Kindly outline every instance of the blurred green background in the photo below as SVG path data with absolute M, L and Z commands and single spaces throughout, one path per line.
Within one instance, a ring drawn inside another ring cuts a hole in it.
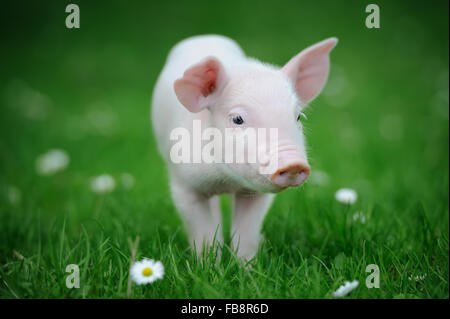
M 132 297 L 316 297 L 326 297 L 345 280 L 360 278 L 361 286 L 354 297 L 448 297 L 448 189 L 449 143 L 448 1 L 376 1 L 380 8 L 381 29 L 365 28 L 365 7 L 371 2 L 357 1 L 77 1 L 80 8 L 81 29 L 67 29 L 65 25 L 67 1 L 18 1 L 2 5 L 0 24 L 2 48 L 0 52 L 0 297 L 125 297 L 129 251 L 126 239 L 141 236 L 139 255 L 162 260 L 166 264 L 167 279 L 148 289 L 137 287 Z M 279 195 L 264 224 L 264 233 L 269 249 L 254 268 L 267 275 L 273 270 L 275 283 L 255 273 L 250 285 L 237 263 L 227 284 L 198 265 L 186 268 L 186 262 L 171 257 L 195 261 L 190 254 L 180 220 L 170 199 L 164 163 L 157 152 L 150 124 L 150 102 L 153 86 L 171 47 L 187 36 L 210 33 L 223 34 L 236 40 L 248 55 L 281 66 L 305 47 L 331 36 L 339 37 L 339 43 L 331 55 L 331 73 L 325 90 L 308 108 L 305 129 L 312 171 L 322 172 L 301 189 L 289 190 Z M 70 163 L 67 169 L 53 176 L 43 177 L 36 174 L 35 163 L 37 157 L 53 148 L 63 149 L 70 155 Z M 69 263 L 85 265 L 83 274 L 92 276 L 80 291 L 66 289 L 64 267 Z M 113 193 L 101 197 L 90 190 L 91 177 L 107 173 L 117 179 L 118 186 Z M 364 288 L 364 261 L 381 265 L 382 288 L 369 290 Z M 357 204 L 345 208 L 334 200 L 334 192 L 341 187 L 355 188 L 359 196 Z M 124 172 L 134 176 L 135 186 L 128 190 L 118 182 Z M 360 211 L 367 215 L 366 223 L 355 226 L 352 215 Z M 407 278 L 426 273 L 423 284 Z M 307 271 L 309 265 L 314 276 Z

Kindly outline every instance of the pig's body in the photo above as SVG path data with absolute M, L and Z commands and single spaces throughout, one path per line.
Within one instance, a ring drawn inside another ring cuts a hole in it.
M 336 40 L 332 39 L 317 45 L 295 58 L 282 69 L 268 65 L 247 57 L 239 46 L 232 40 L 222 36 L 210 35 L 189 38 L 176 45 L 171 51 L 154 89 L 152 104 L 152 121 L 159 149 L 168 164 L 172 197 L 187 227 L 190 241 L 199 251 L 203 244 L 211 244 L 214 238 L 221 243 L 221 216 L 217 194 L 232 193 L 234 214 L 232 227 L 233 243 L 240 257 L 248 259 L 254 255 L 258 247 L 262 222 L 275 193 L 289 186 L 296 186 L 304 182 L 309 172 L 301 130 L 295 118 L 304 104 L 319 92 L 328 72 L 328 63 L 323 80 L 322 61 L 317 62 L 334 47 Z M 215 127 L 221 130 L 240 122 L 237 116 L 246 120 L 248 127 L 280 128 L 280 149 L 276 156 L 281 166 L 271 177 L 257 173 L 257 165 L 212 163 L 173 163 L 170 156 L 171 149 L 175 142 L 170 139 L 171 133 L 176 128 L 185 128 L 192 133 L 193 122 L 200 119 L 202 128 Z M 305 74 L 296 75 L 306 65 L 307 71 L 306 80 L 312 75 L 314 81 L 305 82 Z M 261 112 L 268 112 L 268 117 L 261 117 Z M 321 73 L 315 77 L 318 68 Z

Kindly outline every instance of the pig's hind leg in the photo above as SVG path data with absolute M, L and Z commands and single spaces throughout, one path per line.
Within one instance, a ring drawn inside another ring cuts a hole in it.
M 260 233 L 263 221 L 266 214 L 269 209 L 274 197 L 274 194 L 242 194 L 236 193 L 233 197 L 233 211 L 234 209 L 232 227 L 232 243 L 233 249 L 237 250 L 237 256 L 247 261 L 253 258 L 258 249 L 261 237 Z
M 223 240 L 221 221 L 221 214 L 218 196 L 208 197 L 189 188 L 175 178 L 171 178 L 171 191 L 174 203 L 187 229 L 190 245 L 200 254 L 204 246 L 208 249 L 213 243 L 222 244 Z

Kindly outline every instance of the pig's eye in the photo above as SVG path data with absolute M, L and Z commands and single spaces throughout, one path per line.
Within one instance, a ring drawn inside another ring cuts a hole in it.
M 233 123 L 237 125 L 242 125 L 244 122 L 241 116 L 239 115 L 234 115 L 232 118 Z
M 306 115 L 302 112 L 300 112 L 297 118 L 298 123 L 302 117 L 304 119 L 306 120 L 307 119 Z

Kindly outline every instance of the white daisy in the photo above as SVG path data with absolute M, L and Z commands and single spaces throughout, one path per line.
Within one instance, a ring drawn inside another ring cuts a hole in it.
M 353 219 L 356 223 L 356 221 L 360 221 L 363 225 L 366 221 L 366 218 L 364 214 L 361 212 L 357 212 L 353 215 Z
M 347 204 L 353 204 L 357 199 L 357 194 L 355 190 L 347 188 L 342 188 L 337 191 L 335 195 L 336 200 L 337 200 L 342 203 Z
M 110 192 L 114 190 L 116 185 L 115 181 L 113 177 L 107 174 L 103 174 L 92 179 L 91 184 L 91 190 L 94 192 L 101 194 Z
M 340 286 L 333 294 L 334 297 L 343 297 L 347 295 L 359 285 L 359 281 L 355 280 L 351 282 L 346 281 L 345 284 Z
M 135 262 L 130 269 L 130 273 L 133 280 L 139 285 L 152 283 L 159 279 L 163 279 L 164 275 L 164 268 L 163 264 L 159 261 L 155 261 L 152 259 L 147 259 L 145 258 L 141 261 Z
M 57 149 L 53 149 L 40 156 L 36 160 L 36 169 L 38 174 L 46 176 L 54 174 L 64 169 L 68 166 L 69 162 L 69 157 L 67 153 L 63 150 Z

